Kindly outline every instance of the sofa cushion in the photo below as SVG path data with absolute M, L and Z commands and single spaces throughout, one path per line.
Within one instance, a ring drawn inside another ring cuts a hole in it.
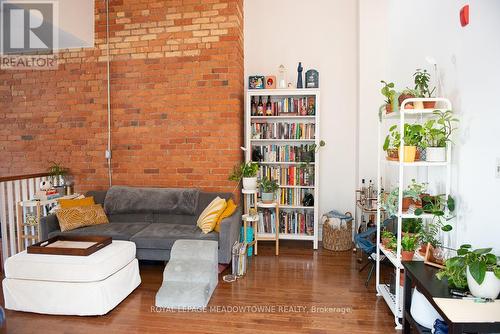
M 153 223 L 154 221 L 154 214 L 152 213 L 129 213 L 127 214 L 112 214 L 108 215 L 109 222 L 124 223 Z
M 186 215 L 182 215 L 164 214 L 160 213 L 155 215 L 154 222 L 157 223 L 179 224 L 184 225 L 195 225 L 197 220 L 197 216 Z
M 111 223 L 100 225 L 91 226 L 80 228 L 74 230 L 62 232 L 60 230 L 49 233 L 49 237 L 53 237 L 57 235 L 63 234 L 76 235 L 86 235 L 107 236 L 111 237 L 116 240 L 130 240 L 132 236 L 149 226 L 151 224 L 145 223 L 131 223 L 117 222 L 115 223 Z
M 195 225 L 167 224 L 151 224 L 133 236 L 130 240 L 136 242 L 137 248 L 146 249 L 163 249 L 170 250 L 176 240 L 183 239 L 210 240 L 218 241 L 218 233 L 211 233 L 205 234 Z
M 217 197 L 219 197 L 225 199 L 226 201 L 232 197 L 232 193 L 212 192 L 200 192 L 199 196 L 198 203 L 195 214 L 196 217 L 200 217 L 199 216 L 210 203 Z
M 67 231 L 76 229 L 81 227 L 92 226 L 109 223 L 108 218 L 100 204 L 94 204 L 96 205 L 84 206 L 78 206 L 67 208 L 63 208 L 56 211 L 56 215 L 58 219 L 61 231 Z
M 162 213 L 179 214 L 194 215 L 196 211 L 198 200 L 199 190 L 195 189 L 159 188 L 139 188 L 120 186 L 113 186 L 108 191 L 105 198 L 104 207 L 107 214 L 138 213 Z

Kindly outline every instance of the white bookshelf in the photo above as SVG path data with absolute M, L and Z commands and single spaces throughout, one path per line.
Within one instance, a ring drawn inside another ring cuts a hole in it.
M 251 161 L 253 148 L 257 146 L 269 145 L 292 146 L 310 145 L 315 144 L 319 147 L 320 143 L 319 114 L 320 116 L 320 91 L 317 89 L 253 89 L 247 91 L 246 95 L 245 114 L 245 146 L 247 149 L 245 155 L 246 161 Z M 319 221 L 318 217 L 319 175 L 318 169 L 319 163 L 319 152 L 315 152 L 314 161 L 309 163 L 309 168 L 313 171 L 314 185 L 298 185 L 280 184 L 280 189 L 277 194 L 279 209 L 280 212 L 288 212 L 313 213 L 313 222 L 312 233 L 286 233 L 280 230 L 279 239 L 286 240 L 301 240 L 312 241 L 314 250 L 318 248 L 318 225 Z M 256 104 L 261 95 L 264 106 L 264 112 L 268 96 L 270 96 L 272 102 L 278 101 L 285 98 L 314 98 L 315 108 L 315 114 L 311 115 L 303 116 L 295 114 L 284 114 L 269 116 L 256 116 L 251 114 L 251 101 L 252 95 L 255 99 Z M 301 123 L 314 124 L 314 139 L 279 139 L 275 138 L 257 139 L 253 138 L 252 129 L 252 123 L 265 123 Z M 282 204 L 280 196 L 281 190 L 303 192 L 310 192 L 314 197 L 314 206 L 308 207 L 298 205 Z M 265 166 L 271 168 L 282 168 L 293 167 L 300 168 L 302 162 L 292 161 L 255 161 L 261 166 Z M 269 233 L 263 233 L 259 232 L 259 239 L 265 238 Z

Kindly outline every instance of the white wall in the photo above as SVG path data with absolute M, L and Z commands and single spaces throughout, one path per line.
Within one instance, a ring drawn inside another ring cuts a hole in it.
M 425 57 L 432 56 L 437 60 L 441 73 L 444 95 L 450 98 L 461 121 L 454 148 L 453 191 L 458 199 L 458 212 L 456 233 L 457 243 L 472 243 L 474 247 L 493 246 L 500 254 L 500 215 L 496 212 L 500 205 L 500 179 L 495 177 L 495 164 L 500 155 L 500 113 L 494 99 L 500 95 L 500 44 L 497 39 L 500 28 L 500 0 L 470 0 L 471 24 L 463 29 L 459 22 L 459 9 L 465 3 L 454 0 L 430 0 L 410 1 L 388 0 L 388 27 L 385 33 L 370 29 L 378 26 L 367 6 L 373 7 L 370 1 L 360 0 L 361 23 L 367 19 L 367 27 L 361 29 L 360 41 L 364 66 L 369 66 L 370 55 L 366 54 L 374 44 L 383 46 L 388 40 L 384 76 L 380 77 L 380 71 L 361 72 L 362 87 L 359 98 L 367 104 L 375 105 L 377 97 L 370 95 L 368 91 L 379 90 L 378 80 L 384 78 L 399 83 L 399 89 L 411 84 L 411 75 L 416 68 L 430 66 L 426 64 Z M 376 127 L 374 123 L 372 128 L 361 132 L 360 145 L 370 140 L 364 133 L 372 137 Z M 381 66 L 378 56 L 381 48 L 372 48 L 371 55 L 374 59 L 372 67 Z M 370 160 L 366 162 L 360 155 L 360 171 L 374 168 Z M 371 108 L 360 108 L 360 119 L 373 117 Z M 378 96 L 378 103 L 382 103 L 382 96 Z
M 320 188 L 319 209 L 320 215 L 332 209 L 352 212 L 354 204 L 355 175 L 357 166 L 356 160 L 357 74 L 357 2 L 350 0 L 317 0 L 313 1 L 291 0 L 246 0 L 244 8 L 245 22 L 244 26 L 245 46 L 245 76 L 247 81 L 248 75 L 276 75 L 279 64 L 284 64 L 288 70 L 289 80 L 295 85 L 297 77 L 297 65 L 300 60 L 305 70 L 312 68 L 317 69 L 320 74 L 321 106 L 321 139 L 325 140 L 326 146 L 320 150 Z

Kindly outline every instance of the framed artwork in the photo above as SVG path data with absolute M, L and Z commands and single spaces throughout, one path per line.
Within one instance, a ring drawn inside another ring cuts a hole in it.
M 276 87 L 276 77 L 274 76 L 266 76 L 265 79 L 265 88 L 268 89 L 275 89 Z
M 306 80 L 305 88 L 319 88 L 319 72 L 313 69 L 309 70 L 308 70 L 305 75 L 305 82 Z
M 249 76 L 249 89 L 264 89 L 265 81 L 265 77 L 263 76 Z

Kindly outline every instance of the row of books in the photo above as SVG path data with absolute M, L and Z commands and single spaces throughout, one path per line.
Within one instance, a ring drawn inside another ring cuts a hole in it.
M 315 97 L 306 97 L 296 98 L 291 97 L 287 98 L 284 98 L 278 101 L 273 101 L 271 107 L 273 117 L 282 114 L 287 113 L 289 114 L 314 115 L 315 101 Z
M 280 145 L 273 144 L 269 145 L 253 145 L 252 151 L 263 157 L 263 162 L 302 162 L 307 161 L 311 162 L 314 161 L 314 154 L 315 146 L 307 144 L 303 145 Z
M 279 214 L 279 233 L 284 234 L 301 234 L 312 235 L 314 232 L 314 213 L 305 211 L 303 212 L 299 211 L 289 212 L 281 211 Z M 276 215 L 274 210 L 265 209 L 259 212 L 260 219 L 259 222 L 259 232 L 268 233 L 275 233 L 276 223 Z
M 275 123 L 259 122 L 255 122 L 251 124 L 253 139 L 315 139 L 315 123 L 281 123 L 283 122 Z
M 283 188 L 285 189 L 280 189 L 280 204 L 283 205 L 298 206 L 302 206 L 303 204 L 302 203 L 305 195 L 310 193 L 309 189 L 287 188 Z
M 286 167 L 278 166 L 268 166 L 260 165 L 258 175 L 259 179 L 266 177 L 272 180 L 277 180 L 280 186 L 314 186 L 314 168 L 305 168 L 297 166 L 290 166 Z

